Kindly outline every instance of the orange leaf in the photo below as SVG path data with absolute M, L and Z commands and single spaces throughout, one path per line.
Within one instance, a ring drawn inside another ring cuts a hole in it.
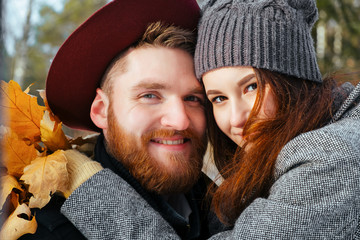
M 49 111 L 46 110 L 44 114 L 43 118 L 40 123 L 41 139 L 44 144 L 52 151 L 55 151 L 60 149 L 67 150 L 65 149 L 70 149 L 71 147 L 67 138 L 62 130 L 62 123 L 51 119 Z
M 57 191 L 65 192 L 68 187 L 68 174 L 66 166 L 67 164 L 67 160 L 63 152 L 64 151 L 59 150 L 50 155 L 43 157 L 39 157 L 32 161 L 31 164 L 25 167 L 23 177 L 22 175 L 21 180 L 24 180 L 26 184 L 29 184 L 29 192 L 34 195 L 30 199 L 29 208 L 41 208 L 45 206 L 50 200 L 51 194 Z
M 53 121 L 57 122 L 61 122 L 59 118 L 54 114 L 53 113 L 50 108 L 48 104 L 48 102 L 46 98 L 46 95 L 45 90 L 38 90 L 39 96 L 43 99 L 45 106 L 46 110 L 49 111 L 50 115 L 50 119 Z
M 10 120 L 10 125 L 11 129 L 15 132 L 22 138 L 28 138 L 31 142 L 35 142 L 40 140 L 40 122 L 44 113 L 45 107 L 38 105 L 37 98 L 30 95 L 22 91 L 20 85 L 12 80 L 8 83 L 1 81 L 0 90 L 3 97 L 0 111 L 6 112 Z
M 34 234 L 36 231 L 37 227 L 37 223 L 35 217 L 32 217 L 31 221 L 20 217 L 19 216 L 24 214 L 30 219 L 31 217 L 31 212 L 29 208 L 26 204 L 23 204 L 18 206 L 15 210 L 4 223 L 0 233 L 0 239 L 13 240 L 17 239 L 23 235 L 29 233 Z
M 14 188 L 21 190 L 22 190 L 21 187 L 16 178 L 10 175 L 5 175 L 0 178 L 1 189 L 0 196 L 0 209 L 4 204 L 7 198 L 11 193 Z
M 8 131 L 4 138 L 3 145 L 4 143 L 4 150 L 5 154 L 3 157 L 3 163 L 8 170 L 8 174 L 13 176 L 20 177 L 23 173 L 24 167 L 30 163 L 34 159 L 37 157 L 37 152 L 34 145 L 27 145 L 23 140 L 19 139 L 15 133 Z
M 12 191 L 10 195 L 10 201 L 9 205 L 10 203 L 9 207 L 10 213 L 12 212 L 18 207 L 19 203 L 19 198 L 20 198 L 19 194 L 18 194 L 13 191 Z
M 42 98 L 46 108 L 48 110 L 51 112 L 50 108 L 48 104 L 48 102 L 46 98 L 46 94 L 45 90 L 38 90 L 39 96 Z

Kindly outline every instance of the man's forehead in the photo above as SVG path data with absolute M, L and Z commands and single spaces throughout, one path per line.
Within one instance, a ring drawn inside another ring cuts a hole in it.
M 150 89 L 159 90 L 164 90 L 174 88 L 178 89 L 179 88 L 175 83 L 175 85 L 165 81 L 157 79 L 143 79 L 143 80 L 132 87 L 131 90 L 136 91 L 136 90 L 147 89 L 152 90 Z M 184 84 L 186 83 L 182 83 L 184 90 L 186 90 L 193 93 L 203 93 L 203 89 L 201 85 L 196 81 L 194 81 L 194 84 L 187 84 L 185 87 Z
M 197 80 L 193 71 L 193 67 L 192 57 L 184 51 L 180 49 L 171 49 L 163 47 L 142 47 L 135 49 L 129 49 L 120 61 L 126 62 L 126 71 L 122 71 L 117 64 L 112 71 L 114 78 L 118 85 L 128 88 L 128 90 L 155 89 L 159 90 L 164 89 L 171 89 L 178 88 L 187 91 L 191 91 L 196 88 L 202 89 L 200 84 Z

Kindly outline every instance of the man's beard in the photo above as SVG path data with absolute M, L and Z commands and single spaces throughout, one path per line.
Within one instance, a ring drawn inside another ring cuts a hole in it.
M 107 150 L 112 156 L 123 164 L 129 171 L 134 178 L 148 191 L 155 192 L 162 195 L 167 194 L 185 193 L 190 190 L 192 186 L 196 183 L 200 175 L 203 162 L 203 157 L 206 150 L 206 136 L 197 136 L 192 130 L 188 129 L 184 131 L 166 130 L 162 129 L 149 132 L 145 134 L 141 137 L 141 147 L 138 146 L 135 136 L 124 131 L 122 127 L 118 124 L 110 103 L 108 115 L 108 129 L 106 142 Z M 168 154 L 165 164 L 160 161 L 155 159 L 148 153 L 147 149 L 150 139 L 158 137 L 170 137 L 176 134 L 180 135 L 191 141 L 192 149 L 190 156 L 187 158 L 183 153 L 172 154 Z

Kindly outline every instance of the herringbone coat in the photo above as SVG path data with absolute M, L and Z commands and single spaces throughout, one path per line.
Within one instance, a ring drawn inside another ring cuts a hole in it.
M 282 150 L 277 159 L 275 174 L 276 180 L 271 189 L 269 197 L 265 199 L 261 198 L 257 199 L 241 214 L 232 230 L 216 234 L 210 239 L 360 239 L 360 90 L 360 84 L 358 84 L 335 116 L 332 122 L 323 128 L 302 134 L 290 141 Z M 105 169 L 92 177 L 77 189 L 68 199 L 62 207 L 62 211 L 83 234 L 90 239 L 179 239 L 175 232 L 160 215 L 149 206 L 127 183 L 110 171 Z

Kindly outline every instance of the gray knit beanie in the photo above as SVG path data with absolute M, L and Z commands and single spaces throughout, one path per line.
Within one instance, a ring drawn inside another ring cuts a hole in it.
M 249 66 L 266 69 L 317 82 L 322 82 L 322 77 L 318 67 L 311 31 L 312 27 L 318 18 L 318 12 L 315 0 L 211 0 L 203 9 L 203 15 L 198 28 L 198 41 L 195 53 L 195 65 L 196 75 L 200 79 L 205 72 L 216 68 L 228 66 Z

